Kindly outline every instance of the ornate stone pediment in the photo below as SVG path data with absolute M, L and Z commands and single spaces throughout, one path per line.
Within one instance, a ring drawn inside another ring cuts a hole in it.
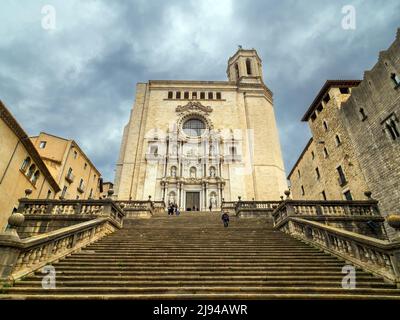
M 190 101 L 185 105 L 178 105 L 176 108 L 176 112 L 196 111 L 202 111 L 208 114 L 209 113 L 213 111 L 213 109 L 209 106 L 205 106 L 203 105 L 199 102 L 194 102 Z

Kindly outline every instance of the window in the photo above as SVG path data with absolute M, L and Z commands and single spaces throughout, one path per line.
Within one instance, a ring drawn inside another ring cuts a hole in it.
M 30 156 L 29 158 L 28 156 L 23 162 L 20 169 L 24 172 L 26 172 L 26 171 L 29 166 L 31 162 Z
M 36 169 L 36 168 L 35 164 L 32 164 L 29 168 L 28 172 L 27 173 L 27 177 L 30 179 L 33 175 Z
M 213 92 L 209 92 L 208 95 L 208 99 L 211 99 L 212 101 L 213 97 Z
M 340 186 L 342 186 L 346 184 L 347 182 L 345 175 L 341 166 L 339 166 L 338 168 L 337 166 L 337 170 L 339 177 L 339 182 Z
M 39 170 L 36 170 L 36 171 L 32 177 L 31 180 L 32 184 L 35 186 L 40 176 L 40 174 Z
M 83 179 L 80 179 L 79 188 L 82 189 L 83 187 L 84 182 Z
M 179 91 L 177 92 L 176 93 L 176 99 L 181 99 L 181 92 Z
M 324 153 L 324 157 L 327 158 L 329 157 L 329 155 L 326 147 L 325 146 L 323 150 Z
M 62 199 L 64 199 L 66 195 L 67 191 L 67 186 L 64 186 L 60 197 Z
M 192 99 L 197 99 L 197 92 L 192 92 Z
M 74 151 L 74 159 L 77 159 L 78 155 L 77 151 Z
M 326 194 L 324 190 L 321 192 L 321 193 L 323 200 L 327 200 Z
M 300 170 L 298 170 L 298 176 L 300 179 L 301 175 Z
M 320 103 L 317 108 L 317 110 L 320 114 L 321 111 L 322 113 L 323 107 L 322 103 Z
M 252 74 L 251 65 L 251 61 L 250 59 L 246 59 L 246 70 L 248 75 L 251 75 Z
M 349 94 L 349 88 L 347 87 L 343 87 L 339 88 L 341 94 Z
M 229 148 L 230 154 L 231 155 L 236 155 L 236 151 L 237 151 L 235 146 L 233 146 Z
M 189 92 L 184 92 L 184 99 L 189 99 Z
M 170 91 L 168 93 L 168 99 L 172 99 L 173 97 L 173 93 L 174 92 Z
M 326 105 L 330 100 L 330 96 L 328 92 L 324 97 L 323 100 Z
M 200 92 L 200 99 L 205 99 L 205 92 Z
M 76 198 L 76 200 L 79 200 L 79 195 L 77 195 Z
M 216 98 L 217 100 L 221 100 L 221 93 L 219 92 L 216 93 Z
M 40 150 L 41 149 L 44 149 L 46 146 L 47 142 L 45 141 L 41 141 L 39 145 Z
M 338 147 L 341 143 L 341 140 L 339 136 L 337 135 L 336 134 L 335 139 L 336 144 Z
M 73 171 L 71 167 L 68 169 L 68 170 L 66 177 L 68 181 L 69 179 L 72 183 L 73 179 L 73 176 L 72 171 Z
M 344 196 L 347 201 L 351 201 L 353 200 L 352 195 L 349 189 L 348 191 L 344 192 Z
M 314 122 L 317 116 L 315 112 L 311 115 L 311 119 L 313 123 Z
M 328 126 L 326 121 L 324 119 L 323 124 L 325 131 L 328 131 Z
M 400 79 L 398 75 L 394 73 L 392 73 L 391 76 L 391 78 L 394 83 L 396 87 L 399 86 L 400 86 Z
M 394 117 L 392 117 L 385 121 L 386 125 L 386 128 L 388 131 L 393 141 L 399 138 L 400 136 L 399 130 L 395 121 Z
M 320 174 L 318 166 L 315 170 L 317 179 L 318 181 L 320 178 Z
M 89 199 L 91 199 L 93 195 L 93 190 L 91 187 L 89 195 Z
M 301 191 L 303 197 L 305 195 L 305 191 L 303 185 L 301 187 Z
M 235 67 L 236 77 L 238 81 L 240 76 L 238 64 L 236 62 Z
M 85 171 L 87 167 L 87 163 L 85 163 L 84 165 L 84 169 Z
M 196 136 L 201 136 L 204 132 L 206 128 L 205 123 L 202 121 L 198 119 L 188 119 L 183 125 L 183 130 L 187 135 L 195 137 Z
M 51 190 L 48 190 L 47 195 L 47 199 L 50 199 L 52 192 Z
M 361 116 L 361 120 L 364 121 L 367 117 L 363 108 L 361 108 L 360 107 L 359 112 Z
M 315 155 L 314 151 L 311 151 L 312 160 L 314 160 L 315 159 Z

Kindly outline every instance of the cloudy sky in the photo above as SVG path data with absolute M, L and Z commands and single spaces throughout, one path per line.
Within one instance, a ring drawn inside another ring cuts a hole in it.
M 386 49 L 395 38 L 396 30 L 400 25 L 400 4 L 399 0 L 365 1 L 278 1 L 232 0 L 150 1 L 146 0 L 128 1 L 75 0 L 63 1 L 12 1 L 2 0 L 0 15 L 0 97 L 29 134 L 34 135 L 42 131 L 76 140 L 103 174 L 106 180 L 113 180 L 123 127 L 127 122 L 134 97 L 136 83 L 156 79 L 224 80 L 227 60 L 236 50 L 239 44 L 246 48 L 255 48 L 262 59 L 265 81 L 274 93 L 276 113 L 286 170 L 290 170 L 310 136 L 307 124 L 300 122 L 301 117 L 326 79 L 361 79 L 365 70 L 371 68 L 377 60 L 379 51 Z M 356 11 L 356 30 L 343 30 L 341 23 L 344 16 L 341 8 L 346 5 L 353 5 Z M 55 9 L 55 30 L 48 27 L 46 4 Z

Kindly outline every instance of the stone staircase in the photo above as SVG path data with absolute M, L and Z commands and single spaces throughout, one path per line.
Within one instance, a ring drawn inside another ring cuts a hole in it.
M 356 289 L 343 289 L 341 285 L 343 276 L 341 270 L 346 263 L 307 245 L 279 231 L 273 229 L 271 221 L 265 218 L 238 219 L 232 216 L 228 229 L 223 227 L 219 213 L 199 212 L 184 212 L 179 216 L 157 215 L 149 219 L 132 219 L 124 221 L 124 228 L 77 252 L 54 264 L 56 271 L 56 289 L 42 289 L 41 282 L 44 275 L 40 272 L 16 282 L 14 287 L 2 289 L 1 299 L 180 299 L 400 299 L 400 290 L 393 285 L 359 269 L 356 274 Z

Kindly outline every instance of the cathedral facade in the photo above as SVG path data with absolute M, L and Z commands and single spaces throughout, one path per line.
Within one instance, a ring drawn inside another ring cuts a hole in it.
M 222 201 L 237 201 L 239 196 L 242 200 L 279 200 L 287 185 L 273 105 L 272 93 L 263 82 L 261 60 L 255 50 L 245 50 L 240 48 L 228 61 L 227 73 L 229 81 L 190 81 L 160 80 L 137 84 L 135 101 L 129 121 L 124 129 L 114 186 L 116 195 L 119 200 L 147 200 L 150 195 L 152 200 L 174 203 L 183 210 L 219 210 Z

